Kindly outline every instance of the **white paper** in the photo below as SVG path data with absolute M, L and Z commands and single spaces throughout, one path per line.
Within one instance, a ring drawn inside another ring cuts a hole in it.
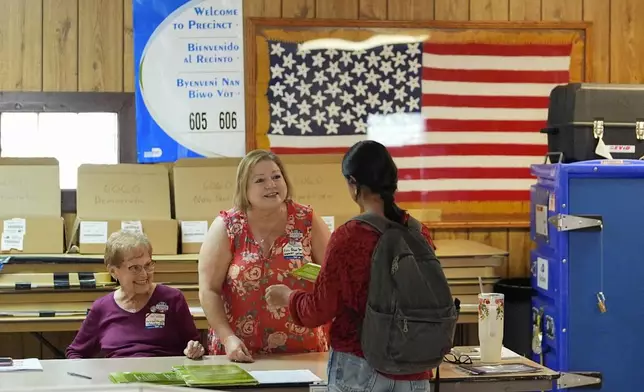
M 322 220 L 326 223 L 330 231 L 333 232 L 335 227 L 334 218 L 334 216 L 322 216 Z
M 274 370 L 270 371 L 248 371 L 260 384 L 300 384 L 321 382 L 322 380 L 309 370 Z
M 141 221 L 121 221 L 121 230 L 130 231 L 137 233 L 143 233 L 143 230 Z
M 535 207 L 535 233 L 544 236 L 548 237 L 548 211 L 545 205 L 541 205 L 537 204 Z
M 203 315 L 204 313 L 203 308 L 201 307 L 189 307 L 189 310 L 192 315 Z
M 602 137 L 600 137 L 597 144 L 595 151 L 595 154 L 604 158 L 609 159 L 613 159 L 609 149 L 605 144 Z
M 181 243 L 202 243 L 205 241 L 205 237 L 208 231 L 208 221 L 181 221 Z
M 538 287 L 544 290 L 548 290 L 548 261 L 538 256 L 537 261 L 537 281 Z
M 480 358 L 480 347 L 476 347 L 472 349 L 472 352 L 459 351 L 454 354 L 458 355 L 466 355 L 475 360 Z M 502 351 L 501 358 L 504 359 L 510 359 L 522 357 L 520 355 L 509 349 L 505 347 L 502 347 Z
M 11 218 L 13 219 L 4 220 L 3 225 L 3 233 L 19 233 L 24 234 L 26 231 L 26 220 L 22 218 Z
M 0 244 L 0 251 L 9 251 L 13 249 L 21 252 L 24 248 L 24 234 L 20 232 L 16 233 L 10 232 L 3 232 L 1 237 Z
M 104 244 L 107 242 L 108 234 L 108 223 L 105 221 L 81 221 L 80 228 L 79 243 L 84 244 Z
M 13 366 L 0 366 L 0 372 L 28 371 L 30 370 L 35 371 L 42 371 L 43 368 L 38 358 L 29 358 L 27 359 L 13 359 Z

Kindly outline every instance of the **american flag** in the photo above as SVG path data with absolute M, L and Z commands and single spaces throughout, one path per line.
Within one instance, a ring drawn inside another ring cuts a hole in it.
M 399 169 L 399 190 L 395 200 L 404 202 L 495 201 L 528 201 L 530 187 L 534 182 L 529 169 L 531 164 L 540 162 L 547 151 L 547 138 L 538 132 L 546 123 L 550 91 L 557 85 L 568 83 L 572 45 L 518 45 L 424 42 L 384 45 L 362 50 L 320 49 L 300 50 L 297 43 L 269 41 L 270 77 L 267 95 L 270 112 L 270 125 L 267 133 L 271 150 L 279 154 L 343 153 L 356 142 L 372 136 L 367 130 L 378 119 L 394 118 L 377 139 L 388 147 Z M 409 130 L 414 127 L 394 119 L 420 118 L 420 128 L 415 134 Z

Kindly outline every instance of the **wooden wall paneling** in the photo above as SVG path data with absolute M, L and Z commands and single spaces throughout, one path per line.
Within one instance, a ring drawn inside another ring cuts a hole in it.
M 430 20 L 434 19 L 434 0 L 388 0 L 388 20 Z
M 644 15 L 644 1 L 640 0 L 611 0 L 610 5 L 610 41 L 609 45 L 610 67 L 610 83 L 644 83 L 644 56 L 642 56 L 642 47 L 644 44 L 644 24 L 641 23 L 639 15 Z
M 135 92 L 135 66 L 134 53 L 133 30 L 133 5 L 132 0 L 124 0 L 123 13 L 123 92 Z
M 582 21 L 583 0 L 542 0 L 542 21 Z
M 508 250 L 509 254 L 508 261 L 508 277 L 530 277 L 530 251 L 535 247 L 530 237 L 529 229 L 508 229 Z
M 78 90 L 78 0 L 43 0 L 43 86 L 43 91 L 54 92 Z
M 583 0 L 583 20 L 593 22 L 591 39 L 592 51 L 591 55 L 592 59 L 592 76 L 594 82 L 603 83 L 610 83 L 610 1 L 602 0 Z
M 359 19 L 369 19 L 388 20 L 388 0 L 359 0 Z
M 124 0 L 81 0 L 78 7 L 79 21 L 79 43 L 78 47 L 79 65 L 78 73 L 79 77 L 79 91 L 88 92 L 92 91 L 99 92 L 121 92 L 123 88 L 123 15 Z
M 281 12 L 282 4 L 281 0 L 243 0 L 243 7 L 244 17 L 281 17 Z
M 541 21 L 541 0 L 509 0 L 509 20 L 514 21 Z
M 469 0 L 434 0 L 434 17 L 436 20 L 455 21 L 465 21 L 469 20 Z
M 476 0 L 470 1 L 469 16 L 469 20 L 474 21 L 505 21 L 509 20 L 509 0 Z
M 316 0 L 316 17 L 319 18 L 346 19 L 358 19 L 359 15 L 359 0 Z
M 282 4 L 281 15 L 284 18 L 316 18 L 316 0 L 282 0 Z
M 42 91 L 42 72 L 43 68 L 42 57 L 42 0 L 1 0 L 0 5 L 0 91 Z
M 469 231 L 466 229 L 433 229 L 432 232 L 432 238 L 437 240 L 446 239 L 469 239 Z

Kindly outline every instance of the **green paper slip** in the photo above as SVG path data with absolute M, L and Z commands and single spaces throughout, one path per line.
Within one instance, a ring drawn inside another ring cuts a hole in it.
M 321 269 L 320 265 L 313 263 L 307 263 L 301 267 L 290 272 L 292 275 L 297 277 L 303 279 L 313 282 L 317 279 Z
M 116 384 L 133 383 L 149 383 L 163 385 L 185 385 L 185 383 L 179 375 L 172 371 L 168 372 L 117 372 L 108 374 L 111 382 Z
M 179 375 L 188 386 L 208 386 L 212 385 L 223 386 L 253 385 L 257 385 L 258 381 L 249 373 L 237 365 L 194 365 L 174 366 L 173 369 L 177 375 Z

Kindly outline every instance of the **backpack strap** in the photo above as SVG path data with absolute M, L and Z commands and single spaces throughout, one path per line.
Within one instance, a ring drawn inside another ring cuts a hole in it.
M 382 235 L 386 230 L 390 228 L 393 222 L 389 221 L 386 217 L 373 213 L 364 213 L 355 217 L 350 220 L 361 222 L 367 224 L 377 230 Z
M 394 226 L 405 227 L 392 221 L 381 215 L 373 213 L 364 213 L 351 219 L 352 220 L 362 222 L 368 224 L 382 234 L 388 229 Z M 422 224 L 418 220 L 414 218 L 410 215 L 407 221 L 407 226 L 405 226 L 411 230 L 409 231 L 422 232 Z

